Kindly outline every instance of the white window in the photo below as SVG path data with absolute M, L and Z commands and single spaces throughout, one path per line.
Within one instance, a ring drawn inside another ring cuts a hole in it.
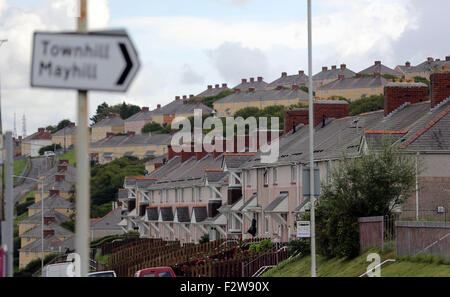
M 265 233 L 269 233 L 269 216 L 267 215 L 265 216 L 264 225 L 264 229 Z
M 191 194 L 192 198 L 192 202 L 196 202 L 196 188 L 194 187 L 193 186 L 191 190 L 192 192 L 192 196 Z
M 278 168 L 273 168 L 273 183 L 276 184 L 278 183 Z
M 160 203 L 162 204 L 164 201 L 164 191 L 159 191 L 160 195 Z
M 268 185 L 269 181 L 269 176 L 268 171 L 269 170 L 265 169 L 264 174 L 264 185 Z
M 291 165 L 291 181 L 292 183 L 296 183 L 297 179 L 297 168 L 294 164 L 292 167 Z

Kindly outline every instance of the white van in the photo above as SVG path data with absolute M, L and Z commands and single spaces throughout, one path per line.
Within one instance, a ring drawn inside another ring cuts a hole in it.
M 42 277 L 74 277 L 74 266 L 72 262 L 65 262 L 63 263 L 53 264 L 45 266 L 43 269 L 42 273 Z

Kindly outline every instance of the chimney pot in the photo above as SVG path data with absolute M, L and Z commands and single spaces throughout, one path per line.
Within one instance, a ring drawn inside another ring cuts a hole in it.
M 149 107 L 143 107 L 142 110 L 144 112 L 148 112 L 149 111 Z
M 192 94 L 190 95 L 189 96 L 190 99 L 194 98 L 194 95 Z
M 176 101 L 180 100 L 180 96 L 176 96 L 175 99 Z
M 406 67 L 410 67 L 411 65 L 411 64 L 408 60 L 405 64 Z
M 187 99 L 187 95 L 183 95 L 183 100 Z
M 446 56 L 445 60 L 448 61 L 450 61 L 450 56 Z
M 220 88 L 220 86 L 221 85 L 217 84 L 216 83 L 215 88 Z
M 336 65 L 332 65 L 332 70 L 336 70 L 337 68 L 337 66 Z
M 214 87 L 212 85 L 208 85 L 208 89 L 212 89 Z
M 375 61 L 375 65 L 381 65 L 381 61 Z
M 38 128 L 38 132 L 40 133 L 44 133 L 45 132 L 45 128 Z
M 431 57 L 428 57 L 427 60 L 428 62 L 432 62 L 435 60 Z
M 299 76 L 303 76 L 304 75 L 304 71 L 303 70 L 299 70 Z
M 263 77 L 259 77 L 257 78 L 258 82 L 262 82 L 263 81 Z
M 227 84 L 225 83 L 223 83 L 222 86 L 222 88 L 227 88 Z
M 324 66 L 322 67 L 322 71 L 327 71 L 328 69 L 328 67 Z
M 341 64 L 340 66 L 342 70 L 346 69 L 346 64 Z
M 157 107 L 157 109 L 161 109 L 161 104 L 158 104 Z
M 245 84 L 243 83 L 247 83 L 247 79 L 242 79 L 242 83 Z
M 285 77 L 287 76 L 287 73 L 286 72 L 282 72 L 282 75 L 280 76 Z

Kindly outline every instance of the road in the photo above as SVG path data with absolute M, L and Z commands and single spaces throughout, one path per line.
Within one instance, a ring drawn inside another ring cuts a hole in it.
M 45 173 L 50 168 L 47 168 L 47 162 L 46 157 L 41 157 L 43 158 L 37 158 L 31 159 L 32 166 L 31 169 L 30 174 L 27 176 L 30 178 L 38 179 L 39 175 L 40 174 Z M 37 182 L 32 180 L 26 179 L 25 179 L 23 183 L 19 186 L 14 188 L 14 203 L 16 203 L 20 201 L 28 192 L 36 188 Z

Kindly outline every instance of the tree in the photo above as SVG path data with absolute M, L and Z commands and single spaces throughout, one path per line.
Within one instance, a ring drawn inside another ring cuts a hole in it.
M 110 109 L 109 105 L 105 102 L 104 102 L 98 106 L 96 112 L 96 114 L 92 117 L 89 119 L 93 122 L 93 126 L 94 125 L 99 122 L 103 119 L 108 115 Z
M 164 130 L 164 128 L 158 123 L 154 122 L 150 122 L 143 126 L 143 128 L 141 130 L 142 133 L 151 133 L 158 132 Z
M 383 147 L 379 150 L 372 150 L 363 154 L 358 158 L 347 158 L 343 156 L 337 167 L 332 173 L 332 183 L 322 185 L 322 195 L 318 201 L 317 212 L 317 232 L 318 250 L 322 255 L 332 257 L 353 257 L 358 255 L 360 251 L 358 221 L 359 217 L 391 215 L 394 208 L 404 203 L 407 197 L 413 192 L 416 172 L 414 159 L 401 153 L 385 139 Z
M 371 96 L 364 98 L 363 98 L 350 102 L 349 107 L 349 115 L 352 116 L 357 115 L 363 113 L 379 110 L 380 110 L 384 108 L 384 95 L 371 95 Z
M 113 113 L 119 114 L 124 120 L 141 111 L 140 107 L 136 105 L 128 104 L 125 102 L 113 106 L 109 106 L 106 102 L 104 102 L 98 106 L 96 112 L 96 114 L 92 117 L 89 119 L 91 120 L 93 125 L 94 125 L 102 120 L 108 116 L 108 114 Z
M 137 113 L 141 111 L 141 109 L 139 106 L 130 104 L 126 104 L 124 101 L 120 106 L 119 104 L 119 113 L 122 119 L 127 119 Z M 117 105 L 113 107 L 113 108 L 117 106 Z
M 55 152 L 53 151 L 62 149 L 61 145 L 59 144 L 54 144 L 47 146 L 43 147 L 39 150 L 39 154 L 43 156 L 46 151 L 50 151 Z
M 56 132 L 63 129 L 68 126 L 71 122 L 71 121 L 67 119 L 63 119 L 65 120 L 60 121 L 57 126 L 56 129 L 56 131 L 54 132 Z

